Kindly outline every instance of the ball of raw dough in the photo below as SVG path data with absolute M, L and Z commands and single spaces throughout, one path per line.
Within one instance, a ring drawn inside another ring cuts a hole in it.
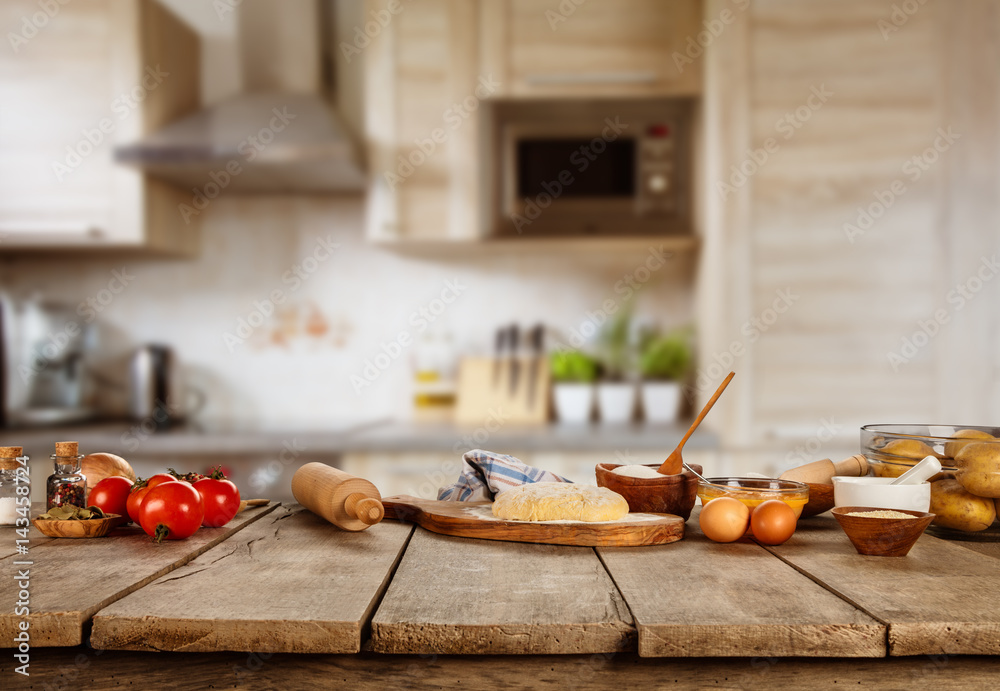
M 561 520 L 595 522 L 620 520 L 629 513 L 628 502 L 620 495 L 606 488 L 569 483 L 541 482 L 519 486 L 501 493 L 495 499 L 492 510 L 494 516 L 504 519 L 522 521 L 542 521 Z

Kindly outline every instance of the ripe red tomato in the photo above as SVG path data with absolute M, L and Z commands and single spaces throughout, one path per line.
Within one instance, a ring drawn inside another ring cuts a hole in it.
M 138 484 L 133 486 L 127 499 L 127 513 L 131 521 L 139 524 L 139 510 L 144 499 L 150 488 L 144 485 L 140 486 Z
M 140 523 L 140 508 L 148 492 L 155 487 L 164 484 L 178 481 L 170 475 L 160 473 L 154 475 L 147 479 L 137 481 L 132 487 L 126 503 L 127 511 L 129 518 L 136 523 Z
M 241 499 L 239 491 L 235 484 L 225 478 L 220 468 L 216 468 L 209 477 L 196 481 L 193 486 L 201 496 L 204 508 L 204 514 L 203 525 L 207 527 L 220 527 L 229 522 L 238 512 Z
M 187 538 L 199 529 L 204 517 L 204 511 L 200 494 L 190 485 L 184 482 L 167 482 L 151 488 L 143 500 L 139 511 L 141 528 L 157 542 L 167 539 L 174 540 Z
M 179 480 L 173 476 L 166 473 L 157 473 L 146 480 L 147 486 L 151 488 L 167 482 L 175 482 Z
M 87 502 L 88 506 L 96 506 L 100 508 L 106 513 L 128 516 L 127 502 L 133 482 L 126 477 L 112 476 L 99 481 L 91 490 Z

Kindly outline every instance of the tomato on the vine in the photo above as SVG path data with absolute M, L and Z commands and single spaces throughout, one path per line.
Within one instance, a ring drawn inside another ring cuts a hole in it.
M 158 473 L 145 480 L 140 479 L 133 485 L 127 499 L 126 506 L 128 516 L 134 523 L 140 523 L 140 508 L 146 496 L 150 490 L 160 485 L 168 483 L 177 482 L 177 480 L 171 476 L 163 473 Z
M 228 523 L 238 512 L 241 500 L 239 491 L 235 484 L 226 478 L 217 466 L 207 478 L 196 481 L 193 485 L 203 500 L 204 512 L 203 525 L 207 527 L 220 527 Z
M 167 482 L 175 482 L 179 480 L 168 473 L 156 473 L 146 480 L 147 486 L 151 488 Z
M 91 489 L 87 502 L 88 506 L 96 506 L 102 509 L 106 514 L 115 514 L 128 517 L 127 502 L 133 482 L 127 478 L 118 476 L 111 476 L 100 481 Z
M 196 532 L 201 525 L 204 515 L 201 497 L 193 487 L 185 482 L 168 482 L 149 489 L 148 493 L 142 501 L 139 511 L 141 528 L 157 542 L 167 539 L 172 540 L 184 539 Z
M 192 485 L 196 482 L 208 476 L 197 472 L 179 473 L 172 468 L 168 468 L 169 474 L 177 480 L 187 482 Z

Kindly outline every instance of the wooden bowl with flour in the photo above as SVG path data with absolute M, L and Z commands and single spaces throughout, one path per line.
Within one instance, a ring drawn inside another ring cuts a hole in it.
M 595 469 L 598 486 L 607 488 L 623 496 L 627 500 L 631 513 L 664 513 L 677 515 L 685 520 L 689 518 L 697 498 L 698 479 L 695 474 L 685 469 L 681 473 L 672 475 L 660 475 L 656 477 L 633 477 L 612 472 L 621 464 L 599 463 Z M 703 470 L 700 465 L 689 464 L 699 475 Z M 659 464 L 645 466 L 655 471 Z

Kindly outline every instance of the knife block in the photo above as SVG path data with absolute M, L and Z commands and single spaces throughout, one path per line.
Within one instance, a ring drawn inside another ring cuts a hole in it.
M 500 424 L 546 424 L 550 418 L 550 375 L 548 358 L 543 356 L 537 360 L 537 372 L 532 388 L 534 392 L 529 392 L 533 358 L 521 357 L 516 359 L 518 364 L 516 386 L 511 391 L 512 371 L 510 358 L 500 358 L 499 376 L 495 377 L 497 359 L 487 357 L 465 357 L 460 361 L 455 419 L 458 424 L 477 427 L 484 426 L 495 420 Z

